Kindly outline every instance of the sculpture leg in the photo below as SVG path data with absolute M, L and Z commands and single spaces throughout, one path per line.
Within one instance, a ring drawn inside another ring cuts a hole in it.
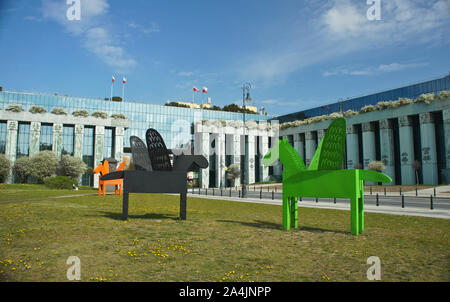
M 122 195 L 122 190 L 123 184 L 122 182 L 119 186 L 119 195 Z
M 127 220 L 128 214 L 128 209 L 129 193 L 125 190 L 124 189 L 123 196 L 123 209 L 122 218 L 123 220 Z
M 98 196 L 101 196 L 102 194 L 102 192 L 101 187 L 102 187 L 101 183 L 99 183 L 98 188 Z
M 118 186 L 116 183 L 115 188 L 115 195 L 119 194 L 118 193 Z
M 351 234 L 356 235 L 358 235 L 360 231 L 359 230 L 359 209 L 358 204 L 359 204 L 357 196 L 353 196 L 355 197 L 351 198 Z
M 296 229 L 297 227 L 298 229 L 298 205 L 297 198 L 295 197 L 290 197 L 290 212 L 291 226 Z
M 362 233 L 364 230 L 364 195 L 363 186 L 361 186 L 361 193 L 360 197 L 358 201 L 358 211 L 359 229 L 359 233 Z
M 283 227 L 285 230 L 289 230 L 290 228 L 290 206 L 289 199 L 283 192 L 282 203 L 282 208 L 283 214 L 282 218 L 283 222 Z
M 186 216 L 187 200 L 187 194 L 185 193 L 181 193 L 180 196 L 180 219 L 182 220 L 186 220 Z

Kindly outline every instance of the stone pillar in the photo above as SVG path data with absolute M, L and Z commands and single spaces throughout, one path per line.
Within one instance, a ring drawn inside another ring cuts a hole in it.
M 317 148 L 316 143 L 314 137 L 314 133 L 312 132 L 306 132 L 305 135 L 305 157 L 306 167 L 309 167 L 310 164 L 315 152 L 316 148 Z
M 282 164 L 280 160 L 278 159 L 276 163 L 273 164 L 273 173 L 276 178 L 280 180 L 281 180 L 282 176 Z M 271 140 L 272 140 L 272 148 L 277 145 L 278 145 L 279 141 L 279 136 L 277 135 L 275 136 L 273 136 Z
M 424 184 L 437 185 L 438 183 L 438 168 L 437 163 L 436 140 L 435 133 L 434 118 L 431 112 L 427 112 L 425 113 L 420 113 L 420 130 L 422 153 L 422 162 L 423 182 Z
M 85 125 L 76 124 L 74 130 L 74 157 L 82 158 L 83 148 L 84 127 L 84 126 Z
M 369 122 L 362 124 L 362 132 L 363 154 L 363 161 L 364 169 L 369 170 L 369 163 L 376 160 L 376 153 L 375 134 L 375 130 L 373 124 Z M 377 185 L 375 184 L 377 183 L 369 181 L 364 182 L 369 185 Z
M 210 155 L 209 148 L 209 133 L 201 132 L 197 132 L 196 134 L 195 132 L 194 149 L 194 154 L 199 155 L 203 155 L 208 161 L 209 163 L 209 153 Z M 202 188 L 208 188 L 209 186 L 209 167 L 204 169 L 200 169 L 199 175 L 198 176 L 199 186 Z
M 320 142 L 324 136 L 326 131 L 326 129 L 319 129 L 321 130 L 317 130 L 317 143 L 319 146 Z
M 115 147 L 114 145 L 115 154 L 114 156 L 117 161 L 118 159 L 119 165 L 123 160 L 123 156 L 124 136 L 124 128 L 122 127 L 116 127 L 115 130 Z
M 213 134 L 213 135 L 215 142 L 215 150 L 214 154 L 216 159 L 215 162 L 215 187 L 220 187 L 225 186 L 225 169 L 224 171 L 225 165 L 225 134 L 221 133 L 215 133 L 217 134 Z
M 5 151 L 5 156 L 10 159 L 13 165 L 16 159 L 17 149 L 18 127 L 18 121 L 11 120 L 7 120 L 7 133 Z M 6 183 L 12 183 L 13 179 L 12 168 L 11 169 L 8 178 L 6 179 Z
M 105 130 L 104 126 L 95 126 L 95 135 L 94 156 L 94 168 L 103 160 L 104 154 L 104 130 Z M 94 188 L 98 188 L 98 184 L 99 176 L 98 174 L 94 174 Z
M 268 136 L 260 136 L 259 142 L 260 142 L 261 157 L 260 162 L 260 169 L 259 167 L 260 179 L 262 181 L 268 181 L 269 179 L 269 167 L 264 166 L 263 163 L 263 158 L 267 153 L 269 151 L 268 144 Z
M 294 147 L 304 162 L 305 159 L 304 148 L 305 140 L 304 142 L 304 137 L 301 133 L 297 133 L 295 134 L 294 135 Z
M 387 119 L 383 119 L 385 120 L 380 120 L 380 151 L 380 157 L 386 168 L 383 172 L 384 173 L 392 178 L 392 183 L 384 183 L 384 185 L 391 185 L 395 184 L 395 156 L 394 143 L 393 128 L 391 121 Z
M 239 135 L 233 134 L 231 139 L 229 140 L 230 142 L 231 160 L 232 163 L 237 165 L 238 166 L 240 171 L 241 156 L 241 152 L 240 143 L 241 136 Z M 234 184 L 235 186 L 239 186 L 241 181 L 241 177 L 237 177 L 236 179 L 235 177 Z
M 40 129 L 41 123 L 39 122 L 31 122 L 30 125 L 30 144 L 29 155 L 30 157 L 38 153 L 39 153 L 40 147 Z
M 445 146 L 445 151 L 446 165 L 446 169 L 450 169 L 450 109 L 447 109 L 443 110 L 443 124 L 444 128 Z
M 246 178 L 246 184 L 251 184 L 255 182 L 255 136 L 253 135 L 249 135 L 247 136 L 248 148 L 248 154 L 247 159 L 248 157 L 248 164 L 245 166 L 248 166 L 248 169 L 245 174 Z
M 399 136 L 400 146 L 401 168 L 401 179 L 402 185 L 412 185 L 416 183 L 415 176 L 415 171 L 413 167 L 414 155 L 414 145 L 413 134 L 412 121 L 409 116 L 403 116 L 399 118 Z
M 347 169 L 355 169 L 355 167 L 359 162 L 359 146 L 358 135 L 356 127 L 353 125 L 349 125 L 346 128 L 347 151 L 346 149 L 347 156 Z
M 53 124 L 53 133 L 52 137 L 53 137 L 52 151 L 56 153 L 58 157 L 60 157 L 62 152 L 62 141 L 63 125 L 61 124 Z

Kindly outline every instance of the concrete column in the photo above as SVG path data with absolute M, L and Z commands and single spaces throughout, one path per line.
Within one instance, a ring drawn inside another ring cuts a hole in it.
M 114 156 L 117 161 L 118 159 L 119 165 L 123 160 L 123 156 L 124 136 L 124 128 L 122 127 L 116 127 L 115 130 L 115 147 L 114 145 L 115 154 Z
M 395 161 L 394 144 L 394 140 L 392 123 L 388 119 L 380 120 L 380 151 L 381 160 L 384 164 L 386 168 L 383 173 L 391 177 L 393 181 L 390 183 L 386 183 L 383 185 L 391 185 L 395 184 Z
M 194 149 L 194 154 L 199 155 L 203 155 L 208 161 L 209 163 L 209 133 L 201 132 L 197 132 L 196 134 L 195 132 Z M 205 169 L 200 169 L 199 176 L 198 181 L 199 179 L 199 186 L 202 188 L 208 188 L 209 186 L 209 167 Z
M 362 124 L 362 132 L 363 154 L 363 161 L 364 169 L 369 170 L 369 163 L 376 160 L 376 155 L 375 134 L 375 130 L 372 123 L 368 122 Z M 364 182 L 369 185 L 377 185 L 375 184 L 377 183 L 369 181 Z
M 412 121 L 409 116 L 403 116 L 399 118 L 399 136 L 400 146 L 401 168 L 401 179 L 402 185 L 412 185 L 416 183 L 415 176 L 415 171 L 413 167 L 414 155 L 414 145 L 413 134 Z
M 18 121 L 11 120 L 7 120 L 7 133 L 5 151 L 5 156 L 11 160 L 11 161 L 13 165 L 16 159 L 17 150 L 18 128 Z M 12 171 L 12 167 L 11 169 L 8 178 L 6 179 L 6 183 L 12 183 L 13 178 Z
M 260 136 L 259 142 L 260 142 L 261 157 L 260 164 L 259 172 L 260 174 L 260 180 L 263 181 L 268 181 L 269 179 L 269 167 L 265 167 L 263 164 L 263 158 L 267 153 L 269 149 L 268 146 L 268 136 Z
M 94 156 L 94 168 L 103 160 L 104 154 L 104 130 L 105 130 L 104 126 L 96 126 L 95 129 L 95 135 Z M 99 176 L 98 174 L 94 174 L 94 188 L 98 188 L 98 184 Z
M 280 160 L 278 159 L 276 163 L 273 164 L 273 173 L 276 178 L 280 180 L 281 180 L 282 174 L 282 165 Z M 279 140 L 279 136 L 277 135 L 275 136 L 273 136 L 271 140 L 272 142 L 272 148 L 277 145 L 278 145 Z
M 76 124 L 74 130 L 74 157 L 82 158 L 83 148 L 84 127 L 84 126 L 85 125 Z
M 38 153 L 39 153 L 40 147 L 40 129 L 41 123 L 39 122 L 31 122 L 30 125 L 30 144 L 29 155 L 30 157 Z
M 324 136 L 326 131 L 326 129 L 319 129 L 321 130 L 317 130 L 317 143 L 320 144 L 320 142 Z
M 446 169 L 450 169 L 450 109 L 446 109 L 444 110 L 443 111 L 443 117 L 445 144 L 445 151 L 446 157 L 445 155 L 446 161 Z
M 424 184 L 437 185 L 438 183 L 438 168 L 437 163 L 436 140 L 435 133 L 434 118 L 431 112 L 427 112 L 425 113 L 420 113 L 420 130 L 422 153 L 422 162 L 423 182 Z
M 355 169 L 355 165 L 359 163 L 359 147 L 358 135 L 356 127 L 353 125 L 349 125 L 346 128 L 347 151 L 346 149 L 347 156 L 347 169 Z
M 218 187 L 225 186 L 225 169 L 224 171 L 225 165 L 225 134 L 221 133 L 217 133 L 213 135 L 215 142 L 215 147 L 214 154 L 216 158 L 215 165 L 215 186 Z
M 232 135 L 231 141 L 230 139 L 231 145 L 230 147 L 232 152 L 231 162 L 234 164 L 238 165 L 238 166 L 240 170 L 241 158 L 241 152 L 240 143 L 241 135 L 235 135 L 237 134 Z M 234 185 L 236 186 L 240 185 L 241 179 L 240 177 L 236 177 L 234 181 Z
M 63 125 L 61 124 L 53 124 L 53 133 L 52 137 L 53 137 L 52 151 L 56 153 L 58 157 L 60 157 L 62 152 L 62 141 Z
M 304 162 L 305 159 L 304 148 L 305 140 L 304 142 L 304 137 L 301 133 L 297 133 L 295 134 L 294 135 L 294 147 Z
M 314 133 L 312 132 L 306 132 L 305 135 L 305 159 L 306 165 L 308 168 L 310 164 L 315 152 L 316 148 L 317 148 L 316 143 L 314 137 Z
M 245 174 L 246 178 L 246 184 L 251 184 L 255 182 L 255 136 L 251 135 L 247 135 L 248 149 L 248 165 L 247 163 L 248 169 Z

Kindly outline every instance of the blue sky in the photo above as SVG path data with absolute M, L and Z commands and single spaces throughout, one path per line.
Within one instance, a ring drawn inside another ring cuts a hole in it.
M 367 11 L 371 6 L 364 0 L 318 1 L 276 0 L 216 1 L 81 0 L 81 20 L 69 21 L 65 13 L 69 7 L 64 0 L 0 0 L 0 85 L 6 90 L 31 91 L 89 97 L 110 97 L 111 75 L 116 76 L 115 95 L 121 95 L 121 77 L 127 77 L 125 99 L 149 103 L 163 104 L 168 100 L 192 101 L 192 87 L 208 87 L 208 94 L 214 104 L 221 106 L 242 101 L 242 82 L 252 83 L 251 95 L 255 106 L 265 106 L 270 114 L 279 115 L 334 102 L 339 99 L 378 91 L 445 75 L 450 72 L 449 21 L 450 4 L 449 0 L 380 0 L 380 20 L 369 21 Z M 201 94 L 196 93 L 196 102 L 201 101 Z

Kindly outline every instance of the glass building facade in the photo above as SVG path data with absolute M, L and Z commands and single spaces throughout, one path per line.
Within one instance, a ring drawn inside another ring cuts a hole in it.
M 51 152 L 53 141 L 52 143 L 53 138 L 52 131 L 53 133 L 53 128 L 52 124 L 47 124 L 41 123 L 40 134 L 39 151 L 50 150 Z
M 72 125 L 65 125 L 63 126 L 62 143 L 62 154 L 67 154 L 71 156 L 75 155 L 74 154 L 74 126 Z
M 17 148 L 16 156 L 18 158 L 22 156 L 28 156 L 29 154 L 30 140 L 30 123 L 19 123 L 18 131 Z
M 430 93 L 437 94 L 441 91 L 450 90 L 450 75 L 445 76 L 445 77 L 419 83 L 398 88 L 384 91 L 368 95 L 353 98 L 344 100 L 330 104 L 301 111 L 277 117 L 276 119 L 281 123 L 305 119 L 311 117 L 331 114 L 329 113 L 351 110 L 358 111 L 363 107 L 367 105 L 374 105 L 381 101 L 394 101 L 400 98 L 407 98 L 414 99 L 421 95 Z
M 129 138 L 133 135 L 144 139 L 147 128 L 155 128 L 163 137 L 168 148 L 176 148 L 176 136 L 180 129 L 180 125 L 191 127 L 194 121 L 203 119 L 218 120 L 242 120 L 242 114 L 238 113 L 199 109 L 184 108 L 144 103 L 107 101 L 98 99 L 79 98 L 75 97 L 46 95 L 34 93 L 2 91 L 0 91 L 0 109 L 4 109 L 9 105 L 21 105 L 24 111 L 28 111 L 31 106 L 42 106 L 49 112 L 54 108 L 64 108 L 70 114 L 76 110 L 86 110 L 91 114 L 96 111 L 106 112 L 109 116 L 112 114 L 124 114 L 130 121 L 130 128 L 125 130 L 124 137 L 124 147 L 129 147 Z M 255 114 L 246 114 L 246 120 L 266 120 L 271 117 Z M 193 141 L 193 131 L 191 128 L 191 133 L 190 140 Z

